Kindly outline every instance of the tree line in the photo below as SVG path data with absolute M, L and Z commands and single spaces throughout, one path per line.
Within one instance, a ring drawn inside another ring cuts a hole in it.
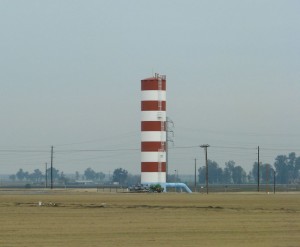
M 273 165 L 265 163 L 259 164 L 259 168 L 257 162 L 254 162 L 252 168 L 248 173 L 244 170 L 242 166 L 238 165 L 233 161 L 229 161 L 225 163 L 225 167 L 223 168 L 220 167 L 217 162 L 208 159 L 208 182 L 211 184 L 235 184 L 258 183 L 258 171 L 259 173 L 259 181 L 262 183 L 270 183 L 274 182 L 274 177 L 277 183 L 283 184 L 287 184 L 300 183 L 300 157 L 297 157 L 295 153 L 293 152 L 288 155 L 278 155 L 275 159 L 275 161 Z M 199 183 L 206 183 L 206 166 L 203 166 L 198 169 L 198 179 Z
M 300 183 L 300 157 L 297 157 L 295 153 L 293 152 L 287 155 L 279 155 L 276 157 L 273 165 L 264 163 L 259 165 L 259 178 L 261 183 L 274 183 L 274 174 L 277 183 L 282 184 L 287 184 Z M 247 173 L 241 165 L 237 165 L 234 161 L 229 161 L 225 163 L 225 167 L 221 168 L 217 162 L 208 159 L 208 183 L 213 184 L 235 184 L 258 183 L 258 165 L 255 161 L 251 170 Z M 87 168 L 82 175 L 77 170 L 75 173 L 75 178 L 72 179 L 57 169 L 53 168 L 52 173 L 53 182 L 64 184 L 77 180 L 89 180 L 102 185 L 105 181 L 109 183 L 114 183 L 122 185 L 131 185 L 140 183 L 140 175 L 132 175 L 126 170 L 122 168 L 118 168 L 114 170 L 111 177 L 107 178 L 107 175 L 102 172 L 96 172 L 91 168 Z M 20 169 L 17 173 L 10 176 L 10 179 L 14 181 L 26 181 L 36 183 L 40 183 L 45 182 L 46 178 L 45 173 L 42 173 L 39 169 L 35 169 L 32 173 Z M 205 184 L 206 180 L 206 167 L 204 165 L 198 169 L 198 182 L 201 184 Z M 174 175 L 168 175 L 168 182 L 180 182 L 180 179 Z M 51 168 L 47 168 L 47 180 L 50 181 Z
M 61 184 L 65 184 L 74 182 L 82 180 L 87 180 L 99 184 L 103 184 L 106 176 L 103 172 L 96 172 L 91 168 L 87 168 L 82 175 L 76 170 L 75 175 L 72 179 L 70 176 L 66 176 L 64 173 L 53 167 L 52 170 L 52 178 L 54 182 Z M 17 173 L 9 176 L 9 180 L 16 181 L 37 183 L 43 183 L 47 180 L 50 184 L 51 174 L 51 168 L 48 168 L 46 172 L 44 173 L 38 169 L 36 169 L 31 173 L 20 168 Z M 122 168 L 118 168 L 113 171 L 112 177 L 111 177 L 106 180 L 109 183 L 115 183 L 120 185 L 135 184 L 139 183 L 140 177 L 141 176 L 137 176 L 129 174 L 128 171 Z
M 37 183 L 44 182 L 47 178 L 49 182 L 50 180 L 51 172 L 51 168 L 49 168 L 48 167 L 47 172 L 43 173 L 39 169 L 35 169 L 32 173 L 27 172 L 29 171 L 24 171 L 21 167 L 16 174 L 13 174 L 9 176 L 9 179 L 13 181 L 23 181 Z M 69 179 L 65 176 L 64 172 L 61 172 L 53 167 L 52 170 L 52 176 L 53 180 L 63 183 L 67 181 Z M 47 173 L 47 177 L 46 179 L 45 173 Z

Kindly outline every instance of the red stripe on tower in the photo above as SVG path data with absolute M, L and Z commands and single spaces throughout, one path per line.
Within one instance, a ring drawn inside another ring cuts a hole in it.
M 142 162 L 141 165 L 141 171 L 144 172 L 155 172 L 156 174 L 157 170 L 157 162 Z M 162 170 L 166 170 L 166 162 L 162 162 Z
M 161 131 L 161 122 L 157 121 L 142 121 L 141 124 L 141 131 Z M 164 128 L 165 130 L 165 125 Z
M 156 77 L 151 78 L 146 79 L 142 80 L 141 90 L 162 90 L 166 91 L 166 80 L 162 78 L 163 76 L 156 74 Z M 160 78 L 156 78 L 159 77 L 161 77 L 162 80 L 162 83 L 160 88 L 159 89 L 158 80 Z
M 166 103 L 165 101 L 161 101 L 160 103 L 157 101 L 142 101 L 141 104 L 141 110 L 144 111 L 158 111 L 160 110 L 165 111 L 166 109 Z
M 164 143 L 160 142 L 152 142 L 148 141 L 150 142 L 142 142 L 141 145 L 141 151 L 144 152 L 155 152 L 162 149 L 163 147 L 164 149 L 165 143 L 163 142 Z

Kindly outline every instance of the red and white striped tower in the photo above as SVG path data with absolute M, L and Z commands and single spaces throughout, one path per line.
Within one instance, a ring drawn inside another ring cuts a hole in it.
M 155 77 L 142 80 L 141 85 L 142 96 L 141 101 L 141 110 L 142 114 L 141 121 L 141 184 L 154 183 L 166 183 L 166 128 L 165 130 L 166 122 L 166 77 L 155 73 Z

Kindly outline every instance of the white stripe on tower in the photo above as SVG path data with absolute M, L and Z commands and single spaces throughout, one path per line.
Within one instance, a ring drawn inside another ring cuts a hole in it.
M 165 127 L 166 123 L 166 77 L 155 74 L 155 77 L 145 79 L 141 81 L 141 89 L 142 93 L 141 106 L 141 177 L 141 184 L 154 183 L 166 183 L 166 149 L 165 151 L 166 135 Z
M 159 100 L 159 96 L 157 92 L 157 90 L 148 90 L 146 91 L 142 91 L 142 99 L 145 101 L 157 101 Z M 166 101 L 166 91 L 162 91 L 161 94 L 161 99 L 162 101 Z
M 166 138 L 166 132 L 164 131 L 142 131 L 141 136 L 141 141 L 144 142 L 161 142 L 162 138 L 164 141 Z
M 142 111 L 142 121 L 160 121 L 158 122 L 164 121 L 165 123 L 166 119 L 166 112 L 152 111 Z M 160 118 L 158 117 L 159 115 L 160 117 Z

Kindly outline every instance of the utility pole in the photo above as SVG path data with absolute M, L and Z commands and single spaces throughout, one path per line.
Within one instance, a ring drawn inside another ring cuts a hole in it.
M 257 173 L 257 190 L 259 193 L 260 189 L 260 152 L 259 154 L 260 150 L 258 145 L 258 158 Z
M 51 181 L 51 189 L 53 189 L 53 146 L 51 146 L 51 169 L 50 173 Z
M 166 117 L 165 127 L 166 135 L 165 152 L 166 150 L 166 179 L 168 183 L 168 177 L 169 177 L 168 173 L 169 167 L 169 142 L 170 142 L 174 143 L 174 139 L 173 141 L 174 135 L 174 131 L 172 129 L 174 126 L 174 124 L 172 120 L 168 117 Z M 169 124 L 173 125 L 170 128 Z M 172 133 L 172 136 L 170 136 L 170 133 Z
M 194 192 L 198 191 L 197 190 L 197 185 L 196 172 L 196 160 L 197 160 L 195 157 L 195 167 L 194 180 Z
M 177 170 L 174 170 L 174 174 L 175 184 L 175 192 L 177 192 L 177 175 L 176 177 Z
M 168 147 L 169 149 L 168 144 L 168 118 L 166 118 L 165 126 L 166 136 L 165 150 L 166 154 L 166 169 L 165 167 L 166 171 L 166 182 L 168 182 L 168 154 L 169 152 Z
M 269 193 L 269 187 L 268 189 L 269 183 L 269 164 L 266 164 L 266 193 Z
M 274 188 L 274 193 L 275 195 L 276 185 L 276 172 L 274 169 L 274 173 L 273 177 L 274 175 L 273 181 L 274 179 L 274 186 L 273 184 Z
M 47 176 L 47 161 L 45 164 L 45 187 L 46 189 L 48 185 Z
M 206 190 L 208 195 L 208 164 L 207 153 L 207 149 L 209 146 L 208 144 L 205 144 L 200 146 L 202 148 L 204 148 L 205 152 L 205 156 L 206 170 Z

